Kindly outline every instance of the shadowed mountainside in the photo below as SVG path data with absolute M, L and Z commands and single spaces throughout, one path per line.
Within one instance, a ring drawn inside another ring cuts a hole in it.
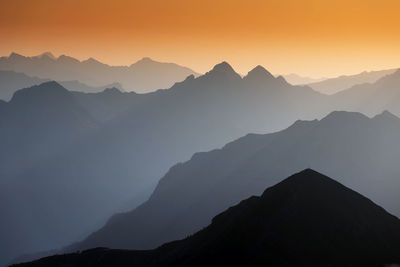
M 171 240 L 183 238 L 199 230 L 210 222 L 211 218 L 228 207 L 247 197 L 260 194 L 262 189 L 272 185 L 290 174 L 310 166 L 331 176 L 337 177 L 344 184 L 364 194 L 396 215 L 400 215 L 400 201 L 398 193 L 400 186 L 398 164 L 397 160 L 400 156 L 400 144 L 396 141 L 400 133 L 400 119 L 387 112 L 382 113 L 371 119 L 359 113 L 334 112 L 319 121 L 298 121 L 286 130 L 270 134 L 262 135 L 250 134 L 231 143 L 220 149 L 204 153 L 196 153 L 189 161 L 175 165 L 160 181 L 149 200 L 131 212 L 118 214 L 112 217 L 105 226 L 92 234 L 88 238 L 69 247 L 65 251 L 75 251 L 100 246 L 104 247 L 144 249 L 156 247 Z
M 16 266 L 50 266 L 54 267 L 83 266 L 205 266 L 373 266 L 400 262 L 400 220 L 358 193 L 323 175 L 310 169 L 306 169 L 269 188 L 259 197 L 253 196 L 228 209 L 213 218 L 210 225 L 192 236 L 180 241 L 171 242 L 151 251 L 112 250 L 100 248 L 73 254 L 55 256 Z

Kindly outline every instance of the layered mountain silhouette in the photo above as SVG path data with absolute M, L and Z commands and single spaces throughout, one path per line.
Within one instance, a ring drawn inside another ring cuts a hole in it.
M 36 77 L 31 77 L 25 74 L 12 71 L 0 71 L 0 99 L 8 101 L 11 99 L 13 94 L 20 89 L 29 87 L 50 81 L 47 79 L 43 79 Z M 70 91 L 76 91 L 85 92 L 89 93 L 100 92 L 108 88 L 116 87 L 122 91 L 122 87 L 117 83 L 97 87 L 89 86 L 78 81 L 59 81 L 58 83 Z
M 18 254 L 57 248 L 82 238 L 101 226 L 114 212 L 130 210 L 148 198 L 158 181 L 174 163 L 187 160 L 195 151 L 206 151 L 220 146 L 249 132 L 266 132 L 286 127 L 298 118 L 314 118 L 324 104 L 326 97 L 307 87 L 292 86 L 281 77 L 276 78 L 263 68 L 259 66 L 242 79 L 226 62 L 217 65 L 206 74 L 197 78 L 189 76 L 169 89 L 146 94 L 127 93 L 112 88 L 99 93 L 88 93 L 70 92 L 54 82 L 16 92 L 10 102 L 5 103 L 6 111 L 2 114 L 6 120 L 0 124 L 0 131 L 5 132 L 10 144 L 3 151 L 0 156 L 7 161 L 0 162 L 4 187 L 7 192 L 21 192 L 21 194 L 4 193 L 4 204 L 1 211 L 8 214 L 4 223 L 22 234 L 18 237 L 8 234 L 1 241 L 1 258 L 14 257 Z M 29 227 L 15 222 L 30 221 Z M 4 227 L 3 231 L 10 233 L 9 228 Z M 21 219 L 22 213 L 30 217 Z M 32 233 L 40 237 L 29 238 Z M 31 115 L 40 111 L 40 116 Z M 14 118 L 14 114 L 24 114 Z M 23 240 L 25 235 L 30 241 Z M 43 217 L 48 221 L 44 225 Z
M 156 90 L 162 88 L 170 88 L 176 81 L 181 81 L 189 75 L 193 74 L 197 76 L 199 74 L 188 68 L 171 63 L 163 63 L 154 61 L 149 58 L 144 58 L 129 66 L 111 66 L 102 63 L 92 58 L 82 61 L 80 61 L 72 57 L 62 55 L 57 58 L 48 52 L 37 56 L 31 57 L 27 57 L 14 53 L 7 57 L 0 57 L 0 70 L 5 70 L 25 73 L 26 75 L 59 81 L 79 81 L 90 86 L 98 87 L 119 82 L 124 89 L 142 93 Z
M 337 108 L 362 112 L 368 115 L 376 114 L 384 110 L 388 110 L 400 117 L 400 70 L 398 70 L 393 73 L 385 76 L 374 83 L 369 83 L 357 85 L 336 94 L 332 96 L 332 103 L 334 103 Z
M 374 83 L 385 76 L 393 73 L 398 69 L 388 69 L 390 70 L 371 71 L 367 72 L 367 71 L 354 75 L 345 75 L 334 78 L 326 79 L 322 81 L 317 82 L 307 83 L 308 86 L 319 92 L 327 94 L 332 94 L 337 93 L 344 90 L 360 84 L 370 83 Z
M 199 230 L 210 222 L 211 218 L 225 209 L 275 183 L 294 172 L 310 167 L 324 172 L 366 195 L 393 213 L 399 215 L 397 160 L 400 156 L 397 138 L 399 134 L 398 119 L 389 112 L 385 112 L 371 119 L 360 114 L 336 112 L 319 121 L 299 121 L 284 131 L 266 135 L 250 135 L 229 144 L 222 149 L 202 154 L 197 154 L 189 161 L 169 169 L 174 164 L 188 160 L 196 151 L 207 151 L 221 146 L 250 132 L 259 133 L 271 132 L 286 128 L 298 119 L 320 119 L 334 109 L 360 110 L 359 107 L 371 108 L 369 114 L 387 107 L 396 107 L 396 98 L 386 98 L 391 105 L 385 104 L 377 108 L 360 98 L 353 98 L 361 103 L 358 107 L 343 102 L 341 97 L 323 95 L 306 86 L 292 86 L 281 77 L 275 77 L 259 65 L 242 78 L 224 61 L 204 75 L 196 77 L 192 75 L 168 89 L 145 94 L 129 93 L 113 88 L 97 93 L 69 92 L 55 82 L 24 90 L 20 99 L 18 91 L 10 102 L 0 102 L 0 135 L 7 144 L 0 154 L 1 186 L 0 212 L 5 215 L 1 225 L 0 256 L 5 262 L 20 254 L 57 248 L 78 240 L 83 240 L 63 251 L 71 251 L 99 246 L 142 249 L 153 248 L 171 240 L 180 239 Z M 148 198 L 159 179 L 164 176 L 149 200 L 135 210 L 136 206 Z M 112 213 L 133 210 L 116 216 L 101 228 Z M 396 73 L 381 79 L 393 80 Z M 396 92 L 395 79 L 389 83 Z M 84 240 L 94 229 L 101 229 Z M 277 180 L 266 180 L 272 176 Z M 48 89 L 38 90 L 43 86 Z
M 99 248 L 71 254 L 48 257 L 34 262 L 23 264 L 17 266 L 154 266 L 381 266 L 400 262 L 400 220 L 387 212 L 367 198 L 324 175 L 310 169 L 306 169 L 265 190 L 261 197 L 253 196 L 226 210 L 213 218 L 210 225 L 197 233 L 180 241 L 171 242 L 151 251 L 134 251 Z
M 130 212 L 114 215 L 106 225 L 82 241 L 67 248 L 63 251 L 73 251 L 97 247 L 145 249 L 154 248 L 166 242 L 183 238 L 201 229 L 210 223 L 212 217 L 247 197 L 260 194 L 262 189 L 277 183 L 292 173 L 311 167 L 338 179 L 342 183 L 364 194 L 396 215 L 400 215 L 399 196 L 400 183 L 397 159 L 400 155 L 400 146 L 397 140 L 400 130 L 400 119 L 387 112 L 370 118 L 359 113 L 333 112 L 321 120 L 305 121 L 298 121 L 285 130 L 267 135 L 250 134 L 231 143 L 222 148 L 205 153 L 196 153 L 189 161 L 175 165 L 160 181 L 149 200 Z

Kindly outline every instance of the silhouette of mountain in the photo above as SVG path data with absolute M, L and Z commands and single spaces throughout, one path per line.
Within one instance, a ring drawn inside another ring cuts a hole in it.
M 25 212 L 31 216 L 17 221 L 31 221 L 31 226 L 17 225 L 14 220 L 18 216 L 8 211 L 7 221 L 8 229 L 17 228 L 21 235 L 20 239 L 0 244 L 8 247 L 5 255 L 10 258 L 20 254 L 56 248 L 80 240 L 94 229 L 98 229 L 112 213 L 130 210 L 148 198 L 158 181 L 174 163 L 187 160 L 195 151 L 204 151 L 220 146 L 249 132 L 265 132 L 286 127 L 298 118 L 309 119 L 324 113 L 318 110 L 325 107 L 326 96 L 318 93 L 307 87 L 292 86 L 280 78 L 270 77 L 267 71 L 258 68 L 242 79 L 227 63 L 221 63 L 206 74 L 197 78 L 189 76 L 169 89 L 145 94 L 129 93 L 111 89 L 98 93 L 70 92 L 64 89 L 63 94 L 57 95 L 49 90 L 45 94 L 31 88 L 21 92 L 32 94 L 32 109 L 44 110 L 41 116 L 28 116 L 24 123 L 10 116 L 7 125 L 0 124 L 0 132 L 7 127 L 9 135 L 10 142 L 21 148 L 15 151 L 11 145 L 0 155 L 8 160 L 0 163 L 0 167 L 9 192 L 24 191 L 19 194 L 4 194 L 6 209 L 12 206 L 6 203 L 16 203 L 13 208 L 24 213 L 26 208 L 37 213 Z M 13 105 L 16 113 L 29 114 L 24 104 Z M 9 150 L 16 156 L 6 157 Z M 32 233 L 40 237 L 29 238 Z M 24 235 L 30 240 L 22 242 Z M 21 246 L 8 246 L 12 242 Z M 69 105 L 62 104 L 67 98 Z M 47 217 L 46 225 L 41 221 Z
M 387 75 L 394 73 L 397 69 L 389 69 L 391 70 L 371 71 L 369 72 L 365 71 L 359 74 L 353 75 L 345 75 L 334 78 L 326 79 L 322 81 L 318 82 L 308 83 L 307 85 L 313 89 L 319 92 L 327 94 L 333 94 L 344 90 L 350 88 L 359 84 L 372 83 Z
M 385 110 L 388 110 L 393 113 L 400 116 L 400 70 L 398 70 L 393 73 L 386 75 L 374 83 L 368 84 L 362 84 L 354 86 L 351 88 L 340 92 L 332 96 L 332 101 L 336 108 L 357 111 L 365 113 L 363 114 L 371 115 L 379 113 Z
M 31 77 L 26 75 L 22 73 L 18 73 L 13 71 L 0 71 L 0 99 L 9 101 L 14 93 L 19 90 L 25 88 L 40 84 L 49 81 L 48 79 L 42 79 L 35 77 Z M 60 84 L 65 88 L 71 91 L 90 92 L 100 92 L 107 88 L 116 87 L 122 90 L 122 86 L 117 83 L 111 84 L 105 86 L 95 87 L 89 86 L 78 81 L 59 81 L 59 85 Z
M 86 84 L 92 87 L 97 87 L 119 82 L 123 88 L 129 91 L 134 91 L 142 93 L 156 90 L 162 88 L 170 88 L 176 81 L 181 81 L 189 75 L 193 74 L 197 76 L 200 75 L 189 68 L 170 63 L 163 63 L 154 61 L 149 58 L 144 58 L 129 66 L 111 66 L 102 63 L 92 58 L 82 61 L 63 55 L 56 59 L 51 53 L 47 52 L 38 56 L 28 57 L 13 53 L 8 57 L 0 57 L 0 70 L 4 70 L 22 72 L 28 75 L 58 81 L 65 81 L 76 80 Z
M 49 257 L 30 263 L 22 264 L 17 266 L 181 266 L 378 266 L 400 262 L 400 220 L 362 195 L 323 175 L 310 169 L 306 169 L 269 188 L 259 197 L 253 196 L 228 209 L 213 218 L 209 226 L 184 240 L 168 243 L 152 251 L 140 251 L 114 250 L 99 248 L 79 253 Z
M 285 75 L 281 75 L 291 84 L 296 85 L 302 85 L 315 83 L 320 82 L 329 78 L 313 78 L 301 76 L 293 73 Z
M 75 251 L 99 246 L 117 248 L 147 249 L 156 247 L 171 240 L 180 239 L 199 230 L 210 222 L 211 218 L 228 207 L 247 197 L 260 194 L 262 189 L 272 185 L 294 172 L 310 167 L 338 178 L 344 184 L 353 188 L 369 197 L 396 215 L 400 215 L 399 196 L 400 183 L 397 169 L 400 152 L 400 144 L 396 141 L 400 133 L 400 119 L 387 112 L 373 118 L 369 118 L 359 113 L 333 112 L 320 121 L 298 121 L 285 130 L 267 135 L 251 134 L 226 145 L 222 148 L 205 153 L 196 153 L 188 162 L 175 164 L 159 182 L 149 200 L 130 212 L 118 214 L 112 217 L 105 226 L 92 234 L 83 241 L 68 247 L 65 251 Z

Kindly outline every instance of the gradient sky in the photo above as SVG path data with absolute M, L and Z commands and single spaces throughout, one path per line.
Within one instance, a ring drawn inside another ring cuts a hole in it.
M 205 72 L 218 62 L 226 60 L 239 72 L 245 74 L 251 68 L 260 64 L 276 74 L 296 73 L 314 77 L 356 73 L 365 70 L 375 70 L 400 67 L 400 0 L 336 0 L 332 1 L 318 0 L 219 0 L 186 1 L 180 0 L 73 0 L 60 1 L 50 0 L 0 0 L 0 55 L 7 55 L 13 51 L 26 55 L 35 55 L 45 51 L 52 51 L 55 55 L 66 54 L 81 59 L 92 57 L 111 65 L 128 65 L 145 56 L 161 61 L 174 62 L 188 66 L 199 72 Z

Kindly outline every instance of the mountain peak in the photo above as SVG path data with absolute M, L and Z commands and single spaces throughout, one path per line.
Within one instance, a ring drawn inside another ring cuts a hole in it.
M 275 77 L 268 71 L 262 66 L 260 65 L 258 65 L 250 71 L 248 73 L 245 77 L 245 78 L 250 79 L 275 79 Z
M 13 52 L 9 55 L 9 59 L 12 59 L 25 58 L 23 55 Z
M 149 57 L 143 57 L 143 58 L 139 60 L 135 63 L 134 63 L 130 66 L 139 65 L 144 65 L 149 64 L 157 62 L 155 61 Z
M 50 58 L 48 59 L 56 60 L 57 58 L 50 52 L 45 52 L 41 54 L 35 57 L 39 58 Z
M 37 99 L 46 99 L 48 100 L 53 99 L 57 100 L 58 97 L 69 96 L 70 92 L 58 83 L 54 81 L 48 81 L 50 82 L 45 82 L 39 85 L 34 86 L 27 88 L 22 89 L 15 92 L 10 102 L 16 102 L 27 103 L 35 101 Z
M 229 64 L 225 61 L 222 62 L 214 66 L 212 70 L 206 73 L 205 75 L 218 75 L 222 74 L 239 78 L 241 78 L 239 74 L 235 72 L 235 71 L 231 66 L 230 64 Z
M 363 114 L 358 112 L 340 111 L 334 111 L 330 113 L 327 116 L 322 119 L 321 118 L 321 122 L 333 122 L 344 123 L 345 121 L 354 122 L 359 120 L 363 120 L 367 119 L 368 120 L 369 118 Z
M 230 64 L 229 64 L 225 61 L 224 61 L 220 63 L 215 65 L 211 71 L 217 72 L 232 73 L 236 73 L 233 68 L 232 68 Z
M 399 121 L 400 119 L 400 118 L 393 114 L 387 110 L 384 110 L 383 112 L 375 116 L 374 119 L 386 119 Z

